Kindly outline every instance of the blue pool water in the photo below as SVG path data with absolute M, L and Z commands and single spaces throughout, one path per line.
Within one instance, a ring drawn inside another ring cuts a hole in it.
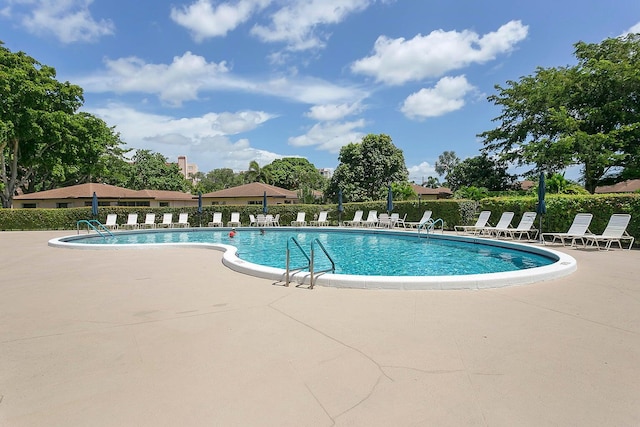
M 324 230 L 276 229 L 267 229 L 263 236 L 258 229 L 239 229 L 234 239 L 228 237 L 229 230 L 191 230 L 151 231 L 143 233 L 116 234 L 113 238 L 104 239 L 94 235 L 73 239 L 73 243 L 109 245 L 118 244 L 199 243 L 221 243 L 237 247 L 237 257 L 252 263 L 284 269 L 286 264 L 286 250 L 288 242 L 291 249 L 291 268 L 306 265 L 306 260 L 290 239 L 295 238 L 308 254 L 312 241 L 318 239 L 336 262 L 336 274 L 375 276 L 444 276 L 478 274 L 513 271 L 545 266 L 554 263 L 555 259 L 529 252 L 479 243 L 464 242 L 446 239 L 417 237 L 415 233 L 404 235 L 363 230 L 348 232 Z M 331 264 L 316 245 L 315 270 L 328 268 Z

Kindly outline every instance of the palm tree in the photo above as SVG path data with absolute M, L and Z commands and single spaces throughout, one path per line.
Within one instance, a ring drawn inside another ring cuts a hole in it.
M 256 182 L 268 183 L 272 180 L 268 173 L 269 172 L 260 167 L 257 161 L 254 160 L 250 162 L 248 171 L 245 174 L 245 179 L 247 183 Z

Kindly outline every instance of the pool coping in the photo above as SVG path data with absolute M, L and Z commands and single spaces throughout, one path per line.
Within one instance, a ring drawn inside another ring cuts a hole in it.
M 474 236 L 433 233 L 428 238 L 444 239 L 513 249 L 550 257 L 557 261 L 547 266 L 508 272 L 445 276 L 372 276 L 319 273 L 314 278 L 314 285 L 342 288 L 367 289 L 418 290 L 458 290 L 469 289 L 473 290 L 497 288 L 530 284 L 555 279 L 569 275 L 577 270 L 577 261 L 569 255 L 555 250 L 515 241 L 507 241 Z M 225 266 L 236 272 L 284 283 L 286 278 L 286 270 L 257 264 L 240 259 L 237 255 L 237 248 L 230 245 L 214 243 L 169 243 L 135 244 L 91 245 L 73 243 L 74 238 L 81 238 L 86 236 L 78 234 L 48 240 L 48 246 L 74 249 L 97 250 L 146 249 L 174 246 L 186 248 L 202 248 L 223 251 L 222 261 Z M 366 229 L 349 227 L 270 227 L 270 229 L 309 231 L 328 230 L 347 232 L 358 232 L 394 234 L 406 235 L 411 230 Z M 123 230 L 114 231 L 119 234 L 131 234 L 174 231 L 201 231 L 209 227 L 169 229 Z M 306 271 L 293 274 L 290 278 L 291 283 L 297 286 L 310 285 L 311 273 Z M 256 227 L 236 227 L 240 230 L 256 230 Z M 212 227 L 211 230 L 229 230 L 229 227 Z

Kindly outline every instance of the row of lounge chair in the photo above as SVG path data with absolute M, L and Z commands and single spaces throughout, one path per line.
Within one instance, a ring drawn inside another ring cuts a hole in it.
M 353 227 L 375 227 L 388 228 L 401 227 L 406 228 L 407 224 L 405 223 L 406 213 L 402 219 L 397 212 L 391 214 L 383 213 L 378 214 L 377 210 L 369 210 L 366 219 L 363 219 L 364 211 L 358 209 L 354 214 L 354 219 L 342 221 L 342 226 Z
M 117 214 L 108 214 L 104 227 L 111 229 L 126 229 L 149 228 L 163 227 L 167 228 L 184 227 L 190 227 L 188 213 L 180 213 L 177 222 L 173 222 L 173 213 L 167 213 L 163 214 L 162 222 L 156 224 L 156 213 L 147 213 L 144 222 L 138 223 L 138 213 L 129 213 L 126 223 L 120 224 L 117 223 Z
M 598 235 L 591 233 L 589 228 L 593 215 L 589 213 L 577 213 L 572 224 L 567 232 L 542 233 L 540 237 L 543 244 L 558 244 L 576 246 L 578 240 L 584 247 L 595 246 L 599 249 L 609 250 L 614 242 L 623 250 L 623 241 L 629 241 L 628 250 L 632 247 L 635 238 L 626 231 L 631 218 L 630 214 L 613 214 L 602 234 Z M 491 211 L 482 211 L 474 225 L 460 226 L 454 226 L 456 232 L 496 238 L 507 237 L 514 239 L 521 239 L 524 235 L 530 240 L 535 240 L 539 232 L 534 226 L 537 212 L 525 212 L 516 228 L 511 226 L 511 222 L 514 216 L 514 212 L 503 212 L 496 226 L 491 226 L 489 222 Z

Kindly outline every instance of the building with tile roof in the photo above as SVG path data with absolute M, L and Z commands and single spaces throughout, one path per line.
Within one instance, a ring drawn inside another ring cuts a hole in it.
M 299 203 L 298 195 L 296 192 L 260 182 L 256 182 L 204 194 L 202 195 L 203 205 L 233 205 L 256 204 L 262 204 L 265 193 L 267 198 L 267 204 L 277 205 L 278 204 L 295 204 Z
M 411 183 L 411 186 L 421 200 L 430 200 L 443 199 L 452 197 L 453 193 L 449 188 L 445 187 L 431 188 L 422 186 L 417 184 Z
M 77 185 L 15 196 L 13 202 L 13 208 L 70 208 L 91 206 L 94 191 L 98 199 L 99 206 L 130 206 L 153 207 L 180 207 L 197 206 L 197 197 L 190 194 L 176 191 L 146 190 L 132 190 L 106 184 L 96 183 L 86 183 Z
M 616 193 L 630 193 L 635 192 L 640 190 L 640 179 L 636 179 L 632 180 L 629 180 L 617 183 L 613 185 L 596 187 L 595 193 L 599 194 Z

